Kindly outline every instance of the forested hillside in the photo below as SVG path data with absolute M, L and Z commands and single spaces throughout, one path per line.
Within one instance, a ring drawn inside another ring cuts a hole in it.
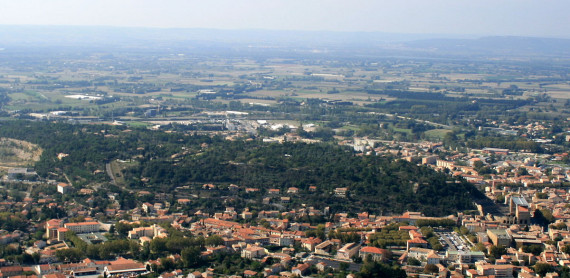
M 104 170 L 107 162 L 116 159 L 137 161 L 124 172 L 127 188 L 132 189 L 151 189 L 155 192 L 173 193 L 175 188 L 186 185 L 194 186 L 209 183 L 226 186 L 231 183 L 239 185 L 242 189 L 246 187 L 259 188 L 262 195 L 268 188 L 279 188 L 284 193 L 290 186 L 299 188 L 306 204 L 321 208 L 328 206 L 335 210 L 356 211 L 367 210 L 371 212 L 398 213 L 406 210 L 421 211 L 428 215 L 445 215 L 458 211 L 472 208 L 471 198 L 480 193 L 474 186 L 464 181 L 454 180 L 445 174 L 392 157 L 374 156 L 359 156 L 350 149 L 330 144 L 305 144 L 299 143 L 269 144 L 257 140 L 243 141 L 228 141 L 218 137 L 210 137 L 179 133 L 166 133 L 141 129 L 130 129 L 100 125 L 76 125 L 27 122 L 3 122 L 0 126 L 0 136 L 29 141 L 40 146 L 45 150 L 35 169 L 43 176 L 63 180 L 64 174 L 73 180 L 75 187 L 85 186 L 92 182 L 108 182 L 108 177 L 95 170 Z M 334 188 L 348 187 L 348 197 L 334 196 Z M 317 186 L 317 192 L 308 193 L 309 186 Z M 69 155 L 61 159 L 56 158 L 60 152 Z

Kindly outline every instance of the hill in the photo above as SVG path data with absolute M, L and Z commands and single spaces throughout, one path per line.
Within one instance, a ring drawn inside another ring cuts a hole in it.
M 463 55 L 472 56 L 523 56 L 530 57 L 534 56 L 545 57 L 570 57 L 570 39 L 543 38 L 527 37 L 501 36 L 495 36 L 493 37 L 484 37 L 476 39 L 437 39 L 417 40 L 405 42 L 404 45 L 412 49 L 430 52 L 437 54 Z
M 264 55 L 284 57 L 303 57 L 307 55 L 321 57 L 407 57 L 432 58 L 436 57 L 471 58 L 503 57 L 508 58 L 570 58 L 570 39 L 504 36 L 484 37 L 477 38 L 465 35 L 415 34 L 407 34 L 372 32 L 289 31 L 277 30 L 239 30 L 142 28 L 138 27 L 50 26 L 20 26 L 0 25 L 0 53 L 14 54 L 24 51 L 51 51 L 58 53 L 64 50 L 74 53 L 125 51 L 129 53 L 158 52 L 197 54 L 210 54 L 225 55 L 229 52 L 246 56 L 263 57 Z
M 192 183 L 232 183 L 245 187 L 257 188 L 264 192 L 270 188 L 278 188 L 283 194 L 290 187 L 298 187 L 304 193 L 302 202 L 321 208 L 329 206 L 336 211 L 350 211 L 355 212 L 365 210 L 377 213 L 385 212 L 400 213 L 407 210 L 423 212 L 428 215 L 447 215 L 457 211 L 471 208 L 471 195 L 479 193 L 471 184 L 450 179 L 447 175 L 436 172 L 429 168 L 412 164 L 403 160 L 388 156 L 359 156 L 350 149 L 324 144 L 285 143 L 281 144 L 267 144 L 254 142 L 223 142 L 211 145 L 201 153 L 175 159 L 163 158 L 142 162 L 139 167 L 131 168 L 129 175 L 132 179 L 143 177 L 149 179 L 149 184 L 164 191 L 171 190 L 177 185 Z M 348 197 L 335 197 L 334 189 L 344 187 L 348 188 Z M 316 186 L 317 192 L 307 193 L 310 186 Z
M 350 149 L 328 144 L 303 144 L 299 143 L 267 144 L 258 140 L 242 141 L 229 141 L 222 138 L 176 133 L 169 134 L 152 130 L 107 126 L 93 126 L 11 121 L 2 123 L 0 130 L 5 136 L 38 144 L 45 150 L 36 167 L 37 172 L 45 177 L 64 180 L 64 174 L 73 180 L 74 186 L 86 186 L 92 183 L 110 183 L 107 175 L 97 174 L 105 169 L 105 164 L 116 159 L 137 161 L 123 171 L 124 184 L 129 191 L 151 190 L 155 193 L 165 193 L 175 199 L 177 188 L 188 185 L 196 194 L 204 183 L 213 183 L 224 189 L 231 183 L 239 185 L 242 189 L 248 187 L 261 189 L 258 195 L 250 196 L 241 193 L 233 197 L 237 208 L 253 203 L 260 203 L 269 188 L 277 188 L 284 192 L 290 187 L 300 188 L 300 198 L 291 201 L 322 208 L 329 206 L 336 211 L 358 212 L 364 210 L 377 213 L 399 213 L 407 210 L 423 212 L 427 215 L 447 215 L 461 210 L 472 209 L 472 198 L 481 194 L 472 184 L 455 179 L 424 166 L 420 166 L 389 156 L 361 156 Z M 207 194 L 212 197 L 203 202 L 204 207 L 223 206 L 228 191 Z M 345 186 L 348 190 L 348 197 L 335 196 L 334 189 Z M 64 153 L 69 155 L 61 160 L 57 158 L 58 153 Z M 309 186 L 317 186 L 317 192 L 308 192 Z

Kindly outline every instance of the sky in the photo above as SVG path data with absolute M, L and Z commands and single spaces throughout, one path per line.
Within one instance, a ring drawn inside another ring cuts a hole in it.
M 0 0 L 0 25 L 48 25 L 186 28 L 243 29 L 378 32 L 419 34 L 497 35 L 570 38 L 570 0 L 564 0 Z

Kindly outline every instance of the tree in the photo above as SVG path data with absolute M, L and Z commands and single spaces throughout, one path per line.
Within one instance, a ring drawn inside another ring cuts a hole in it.
M 502 255 L 506 254 L 506 247 L 502 245 L 496 246 L 495 245 L 491 247 L 489 251 L 489 255 L 495 259 L 499 259 Z
M 531 253 L 536 256 L 540 255 L 544 249 L 543 245 L 526 245 L 524 246 L 523 247 L 523 251 L 527 253 Z
M 533 267 L 536 273 L 542 276 L 544 276 L 546 273 L 554 271 L 551 265 L 547 263 L 536 263 Z
M 473 251 L 487 252 L 485 251 L 487 250 L 484 244 L 479 242 L 480 243 L 476 243 L 472 248 Z
M 550 211 L 546 209 L 542 209 L 540 210 L 536 209 L 534 213 L 534 218 L 537 223 L 543 226 L 547 226 L 551 223 L 553 223 L 555 219 Z
M 205 242 L 206 246 L 217 246 L 225 244 L 224 243 L 224 239 L 217 235 L 213 235 L 207 238 L 206 238 Z
M 116 231 L 121 237 L 125 237 L 127 236 L 129 231 L 134 227 L 124 222 L 118 222 L 118 223 L 114 225 Z
M 154 238 L 150 243 L 150 251 L 151 249 L 152 253 L 159 254 L 163 252 L 166 252 L 167 250 L 166 243 L 167 245 L 167 239 L 163 238 Z
M 374 261 L 366 261 L 361 268 L 361 277 L 366 278 L 372 278 L 389 277 L 402 278 L 407 277 L 405 271 L 397 267 L 391 267 L 388 265 Z
M 77 262 L 84 258 L 83 252 L 77 248 L 69 248 L 65 249 L 61 249 L 57 250 L 55 255 L 60 261 L 69 262 Z
M 201 253 L 200 247 L 196 246 L 192 246 L 194 247 L 188 247 L 182 250 L 181 254 L 182 260 L 186 268 L 187 267 L 194 267 L 198 265 L 201 261 L 200 257 Z
M 410 265 L 416 266 L 420 266 L 421 264 L 421 262 L 415 258 L 408 258 L 407 263 Z
M 425 269 L 424 267 L 424 272 L 427 273 L 435 273 L 439 271 L 439 269 L 436 265 L 432 264 L 426 264 Z
M 562 251 L 567 254 L 570 254 L 570 244 L 567 244 L 562 247 Z
M 349 264 L 345 262 L 341 262 L 339 265 L 340 270 L 344 272 L 345 271 L 347 271 L 350 265 L 351 264 Z

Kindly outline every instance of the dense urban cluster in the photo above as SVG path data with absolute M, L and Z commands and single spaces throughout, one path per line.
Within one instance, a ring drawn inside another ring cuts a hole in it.
M 109 193 L 104 207 L 97 207 L 96 188 L 88 187 L 77 188 L 68 183 L 44 180 L 31 168 L 11 168 L 4 177 L 3 188 L 26 191 L 18 195 L 7 194 L 2 196 L 2 256 L 0 271 L 4 277 L 39 277 L 90 276 L 121 277 L 135 275 L 166 277 L 214 277 L 233 274 L 240 277 L 351 276 L 366 277 L 382 271 L 394 276 L 416 275 L 447 277 L 533 277 L 547 274 L 556 278 L 556 271 L 566 273 L 570 258 L 570 235 L 566 223 L 570 218 L 569 193 L 561 186 L 570 180 L 568 166 L 545 166 L 548 161 L 559 161 L 568 154 L 541 155 L 495 148 L 471 149 L 467 152 L 448 150 L 440 142 L 401 143 L 360 138 L 338 142 L 350 146 L 364 156 L 388 155 L 395 160 L 405 160 L 430 167 L 451 176 L 460 177 L 479 186 L 488 199 L 475 200 L 473 211 L 460 211 L 445 217 L 426 217 L 422 213 L 409 211 L 402 214 L 375 215 L 366 211 L 331 212 L 329 207 L 318 209 L 294 200 L 318 190 L 317 186 L 261 189 L 235 185 L 221 186 L 212 183 L 202 184 L 202 190 L 213 192 L 223 190 L 261 196 L 264 204 L 275 204 L 276 210 L 253 211 L 246 207 L 239 211 L 229 205 L 223 210 L 206 212 L 199 210 L 189 214 L 180 212 L 195 196 L 173 199 L 166 194 L 141 190 L 131 193 L 144 200 L 131 209 L 122 209 L 118 193 Z M 349 199 L 351 187 L 336 187 L 331 193 L 341 201 Z M 290 210 L 284 206 L 292 202 L 301 205 Z M 294 130 L 287 137 L 287 141 L 296 141 Z M 87 197 L 86 202 L 77 203 L 74 199 L 81 196 Z M 66 154 L 59 153 L 57 159 L 66 159 Z

